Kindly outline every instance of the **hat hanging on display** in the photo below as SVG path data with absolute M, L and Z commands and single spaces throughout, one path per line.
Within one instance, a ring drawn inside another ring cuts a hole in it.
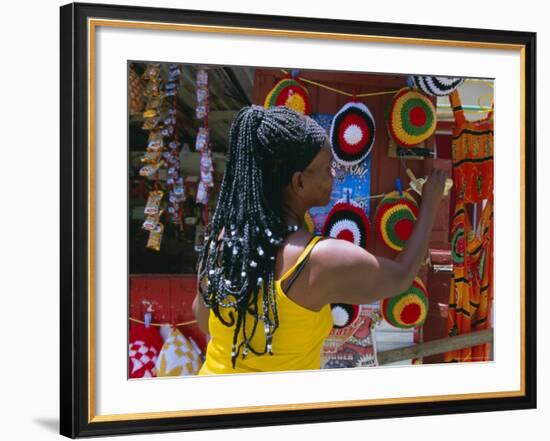
M 417 89 L 430 96 L 447 96 L 457 88 L 464 82 L 464 78 L 450 77 L 428 76 L 410 76 L 408 79 L 409 86 Z
M 351 200 L 347 201 L 340 201 L 335 204 L 327 216 L 323 228 L 323 235 L 346 240 L 359 246 L 366 249 L 370 236 L 370 222 L 367 215 L 362 207 L 356 201 Z
M 420 277 L 416 277 L 410 287 L 402 293 L 394 297 L 383 299 L 381 303 L 381 310 L 383 318 L 394 327 L 406 329 L 422 325 L 426 319 L 429 307 L 427 296 L 427 291 Z
M 309 92 L 307 90 L 297 79 L 289 78 L 284 78 L 277 83 L 271 90 L 265 98 L 264 107 L 266 108 L 276 106 L 286 106 L 302 114 L 309 115 L 311 111 Z
M 392 249 L 400 252 L 409 238 L 412 232 L 419 213 L 419 208 L 414 198 L 407 191 L 403 191 L 401 197 L 398 191 L 392 191 L 383 198 L 378 205 L 375 216 L 375 227 L 378 235 L 387 246 Z
M 340 303 L 331 304 L 331 309 L 333 317 L 333 328 L 343 328 L 348 326 L 358 317 L 359 313 L 359 305 L 353 305 Z
M 358 102 L 349 102 L 342 107 L 333 118 L 330 130 L 330 137 L 332 152 L 335 159 L 344 166 L 351 166 L 359 163 L 365 159 L 371 151 L 375 140 L 375 121 L 373 115 L 365 104 Z
M 387 119 L 388 129 L 395 142 L 401 146 L 407 148 L 415 146 L 421 143 L 427 139 L 435 132 L 437 120 L 436 119 L 436 110 L 430 99 L 420 92 L 406 87 L 399 90 L 394 96 L 390 104 Z

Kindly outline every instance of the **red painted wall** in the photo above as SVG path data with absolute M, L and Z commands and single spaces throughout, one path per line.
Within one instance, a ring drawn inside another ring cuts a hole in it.
M 153 312 L 152 323 L 167 323 L 176 324 L 195 320 L 192 311 L 192 304 L 196 291 L 196 275 L 168 275 L 142 274 L 130 276 L 130 304 L 129 309 L 130 317 L 143 321 L 147 306 L 141 302 L 145 300 L 153 303 Z M 206 337 L 196 324 L 177 327 L 184 335 L 192 337 L 199 346 L 204 351 L 206 344 Z

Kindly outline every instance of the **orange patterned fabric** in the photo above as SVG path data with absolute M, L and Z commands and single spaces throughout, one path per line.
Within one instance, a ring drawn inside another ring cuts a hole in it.
M 469 203 L 474 203 L 486 199 L 492 199 L 493 187 L 493 111 L 489 112 L 486 118 L 478 121 L 468 121 L 465 117 L 458 90 L 454 90 L 449 96 L 455 119 L 455 126 L 453 131 L 452 148 L 453 173 L 454 187 L 457 193 L 457 198 Z
M 453 173 L 457 198 L 452 225 L 452 239 L 453 273 L 450 290 L 448 322 L 447 327 L 449 336 L 465 334 L 491 328 L 490 320 L 493 297 L 493 116 L 492 110 L 486 118 L 472 123 L 465 118 L 457 89 L 450 96 L 451 103 L 455 119 L 452 147 Z M 490 359 L 490 344 L 486 343 L 478 346 L 447 352 L 444 357 L 444 362 L 486 361 Z M 468 209 L 471 203 L 477 204 L 480 213 L 477 228 L 471 225 Z M 484 200 L 484 204 L 479 203 Z
M 477 233 L 474 232 L 462 202 L 458 203 L 453 222 L 453 237 L 462 235 L 462 244 L 458 245 L 458 257 L 453 251 L 453 275 L 450 289 L 448 323 L 448 336 L 459 335 L 491 328 L 490 317 L 493 299 L 493 216 L 492 203 L 488 201 L 482 213 Z M 447 352 L 444 358 L 445 362 L 489 361 L 490 353 L 489 343 L 468 348 Z

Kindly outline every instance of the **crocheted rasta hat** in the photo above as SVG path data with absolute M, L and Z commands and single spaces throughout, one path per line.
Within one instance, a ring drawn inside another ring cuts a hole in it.
M 342 107 L 333 118 L 330 130 L 330 137 L 333 155 L 337 161 L 346 166 L 354 165 L 364 160 L 371 151 L 375 140 L 375 123 L 373 115 L 365 104 L 358 102 L 349 102 Z
M 397 144 L 403 147 L 409 148 L 419 144 L 429 138 L 434 132 L 436 128 L 436 111 L 434 106 L 428 97 L 418 91 L 406 87 L 399 90 L 394 96 L 390 103 L 387 114 L 387 123 L 390 134 Z
M 357 202 L 350 200 L 349 202 L 345 201 L 340 201 L 335 204 L 327 216 L 323 228 L 322 235 L 346 240 L 359 246 L 366 248 L 370 237 L 370 222 L 367 215 L 361 206 Z
M 422 325 L 426 319 L 429 307 L 429 303 L 427 297 L 427 291 L 421 279 L 416 277 L 411 286 L 405 291 L 397 296 L 389 298 L 383 299 L 381 303 L 381 310 L 383 318 L 394 327 L 406 329 Z
M 402 198 L 397 190 L 389 193 L 382 199 L 378 205 L 375 216 L 375 228 L 378 235 L 387 246 L 392 249 L 400 252 L 409 238 L 412 232 L 419 213 L 419 208 L 414 198 L 407 191 L 403 191 Z
M 430 96 L 447 96 L 457 88 L 464 82 L 464 78 L 431 76 L 410 76 L 408 79 L 409 86 L 417 89 Z
M 284 78 L 277 83 L 271 90 L 265 98 L 264 107 L 266 108 L 276 106 L 286 106 L 302 114 L 309 115 L 311 111 L 311 109 L 309 93 L 299 80 L 290 78 Z
M 331 309 L 333 317 L 333 328 L 343 328 L 348 326 L 358 317 L 359 311 L 359 305 L 355 305 L 339 303 L 334 303 L 336 304 L 331 304 Z

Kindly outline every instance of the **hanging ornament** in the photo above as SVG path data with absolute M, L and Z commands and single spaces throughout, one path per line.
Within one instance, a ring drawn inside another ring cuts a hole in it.
M 204 182 L 201 180 L 199 182 L 196 194 L 196 203 L 198 203 L 206 205 L 208 202 L 208 195 L 207 188 Z
M 412 232 L 419 213 L 419 208 L 415 200 L 407 191 L 403 191 L 401 197 L 398 191 L 394 191 L 387 194 L 380 202 L 377 208 L 375 216 L 375 227 L 378 235 L 387 246 L 396 251 L 401 251 L 409 238 Z
M 197 133 L 197 136 L 195 144 L 195 150 L 199 152 L 208 147 L 209 143 L 210 136 L 209 135 L 209 128 L 204 127 L 200 127 Z
M 201 152 L 200 159 L 200 179 L 197 191 L 196 202 L 204 205 L 208 205 L 209 195 L 209 189 L 214 186 L 214 171 L 208 124 L 209 112 L 209 98 L 208 85 L 209 81 L 207 71 L 200 68 L 197 72 L 196 82 L 197 90 L 197 105 L 196 110 L 197 118 L 203 119 L 202 127 L 199 128 L 195 144 L 196 150 Z
M 279 81 L 271 90 L 265 98 L 264 107 L 266 108 L 276 106 L 286 106 L 302 114 L 309 115 L 311 111 L 309 92 L 307 90 L 297 79 L 286 78 Z
M 149 233 L 148 242 L 147 240 L 146 248 L 151 249 L 155 251 L 160 251 L 161 241 L 162 243 L 162 238 L 164 230 L 164 225 L 159 222 Z
M 410 76 L 408 79 L 409 86 L 417 89 L 430 96 L 447 96 L 457 88 L 464 82 L 464 78 L 431 76 Z
M 323 228 L 323 235 L 345 240 L 366 249 L 370 236 L 370 222 L 367 215 L 361 206 L 353 200 L 347 201 L 340 201 L 335 204 L 327 216 Z
M 435 132 L 436 124 L 436 111 L 434 106 L 430 99 L 423 94 L 415 90 L 406 87 L 401 89 L 396 93 L 391 101 L 387 118 L 388 129 L 390 134 L 397 144 L 403 147 L 409 148 L 418 145 L 427 139 Z
M 177 202 L 181 202 L 185 201 L 186 197 L 185 188 L 184 184 L 183 177 L 179 176 L 175 181 L 174 187 L 172 193 L 174 195 L 175 199 Z
M 407 329 L 422 325 L 426 319 L 429 307 L 427 296 L 427 291 L 420 277 L 416 277 L 410 287 L 402 293 L 394 297 L 383 299 L 381 303 L 381 311 L 384 319 L 393 326 L 398 328 Z
M 144 211 L 145 215 L 156 215 L 160 210 L 160 206 L 163 196 L 164 192 L 159 190 L 157 191 L 153 191 L 149 192 L 147 202 Z
M 359 314 L 359 305 L 353 305 L 340 303 L 331 304 L 331 309 L 333 317 L 333 328 L 343 328 L 348 326 L 355 321 Z
M 138 114 L 142 112 L 144 106 L 143 91 L 144 89 L 143 84 L 139 77 L 135 71 L 131 66 L 129 69 L 129 79 L 130 115 Z
M 205 182 L 209 187 L 213 187 L 213 174 L 214 170 L 212 156 L 210 149 L 206 149 L 201 152 L 200 158 L 200 162 L 201 180 Z
M 197 70 L 196 81 L 196 85 L 198 88 L 203 87 L 208 87 L 209 80 L 208 75 L 206 69 L 201 68 Z
M 332 152 L 335 159 L 345 166 L 352 166 L 364 160 L 371 151 L 375 140 L 375 121 L 373 116 L 367 106 L 362 103 L 356 102 L 351 102 L 344 105 L 333 118 L 330 129 L 330 136 Z
M 208 85 L 209 81 L 208 72 L 204 69 L 198 69 L 196 77 L 196 93 L 197 97 L 196 114 L 196 119 L 203 119 L 207 118 L 209 110 L 209 96 Z
M 207 87 L 200 87 L 196 89 L 197 101 L 197 105 L 208 105 L 209 91 Z

